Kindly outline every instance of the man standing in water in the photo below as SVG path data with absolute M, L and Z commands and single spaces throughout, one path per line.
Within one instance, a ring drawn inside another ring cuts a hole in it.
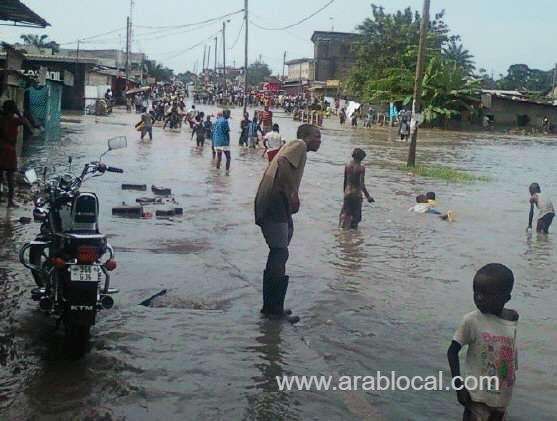
M 223 111 L 223 116 L 218 118 L 214 125 L 213 137 L 214 145 L 217 155 L 216 169 L 220 169 L 223 153 L 226 155 L 226 174 L 228 175 L 230 168 L 231 161 L 230 142 L 230 127 L 229 122 L 230 114 L 230 110 L 227 109 Z
M 153 139 L 152 131 L 153 123 L 153 117 L 151 113 L 146 110 L 142 115 L 141 117 L 141 121 L 143 125 L 141 129 L 141 140 L 143 141 L 145 135 L 148 134 L 149 136 L 149 140 L 152 141 Z
M 271 317 L 283 317 L 288 315 L 284 309 L 284 303 L 289 281 L 289 277 L 285 275 L 287 262 L 289 255 L 288 247 L 293 234 L 293 224 L 292 215 L 298 212 L 300 205 L 298 193 L 306 162 L 307 151 L 317 151 L 321 144 L 321 133 L 318 127 L 307 124 L 299 126 L 297 133 L 297 139 L 284 145 L 266 169 L 259 186 L 255 201 L 255 223 L 260 226 L 267 245 L 270 249 L 263 277 L 263 307 L 260 311 L 265 315 Z M 294 323 L 299 321 L 299 317 L 288 316 L 288 320 Z

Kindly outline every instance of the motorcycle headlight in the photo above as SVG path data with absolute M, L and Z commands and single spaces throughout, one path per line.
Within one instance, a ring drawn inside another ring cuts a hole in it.
M 64 174 L 60 179 L 60 187 L 63 189 L 67 189 L 72 184 L 73 178 L 70 174 Z

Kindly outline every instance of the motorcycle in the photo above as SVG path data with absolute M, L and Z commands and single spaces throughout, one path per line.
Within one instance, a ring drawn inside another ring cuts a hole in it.
M 41 222 L 40 232 L 34 240 L 24 245 L 19 252 L 20 263 L 30 270 L 37 287 L 31 291 L 31 298 L 39 303 L 40 310 L 56 319 L 56 326 L 64 325 L 67 343 L 80 355 L 86 352 L 90 336 L 90 328 L 95 324 L 97 311 L 112 308 L 114 301 L 111 294 L 119 293 L 117 289 L 110 287 L 110 274 L 117 266 L 113 249 L 99 229 L 99 200 L 96 194 L 89 192 L 81 192 L 80 188 L 86 180 L 103 175 L 107 172 L 124 173 L 121 169 L 105 165 L 101 160 L 108 152 L 127 147 L 126 137 L 117 137 L 108 140 L 108 148 L 97 161 L 86 163 L 80 176 L 74 176 L 70 172 L 47 179 L 47 169 L 43 173 L 43 181 L 39 181 L 36 172 L 32 169 L 25 172 L 25 180 L 32 185 L 38 184 L 40 195 L 35 199 L 34 220 Z M 71 172 L 71 157 L 69 163 Z

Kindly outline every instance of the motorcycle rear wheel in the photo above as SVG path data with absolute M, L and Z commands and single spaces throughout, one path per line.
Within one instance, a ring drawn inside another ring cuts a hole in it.
M 90 326 L 78 325 L 71 324 L 66 326 L 66 338 L 68 349 L 72 355 L 76 357 L 80 357 L 86 354 L 88 350 L 90 335 Z

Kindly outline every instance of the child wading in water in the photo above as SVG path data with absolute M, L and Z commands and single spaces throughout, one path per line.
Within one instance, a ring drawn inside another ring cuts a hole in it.
M 532 224 L 534 213 L 534 205 L 539 209 L 536 230 L 539 233 L 543 233 L 547 234 L 555 215 L 555 211 L 551 200 L 541 193 L 541 189 L 538 183 L 533 183 L 529 186 L 530 198 L 530 206 L 529 221 L 527 230 L 530 231 L 532 228 Z
M 478 310 L 465 315 L 462 323 L 457 329 L 447 354 L 449 363 L 455 386 L 462 389 L 457 391 L 457 399 L 465 408 L 463 420 L 476 421 L 489 421 L 504 420 L 507 407 L 509 406 L 516 377 L 517 362 L 516 335 L 519 315 L 516 311 L 505 308 L 505 304 L 510 300 L 514 282 L 514 276 L 511 270 L 502 264 L 492 263 L 480 269 L 476 274 L 473 281 L 474 302 Z M 466 378 L 472 378 L 479 384 L 475 389 L 468 390 L 464 385 L 460 370 L 459 353 L 464 345 L 468 346 L 466 358 Z M 488 380 L 481 376 L 488 376 L 492 378 Z
M 340 214 L 339 223 L 340 227 L 346 229 L 356 229 L 361 219 L 362 199 L 362 192 L 370 203 L 375 202 L 368 192 L 365 186 L 365 168 L 361 163 L 367 154 L 360 148 L 355 148 L 352 155 L 353 159 L 351 163 L 345 166 L 344 181 L 344 198 L 343 207 Z

